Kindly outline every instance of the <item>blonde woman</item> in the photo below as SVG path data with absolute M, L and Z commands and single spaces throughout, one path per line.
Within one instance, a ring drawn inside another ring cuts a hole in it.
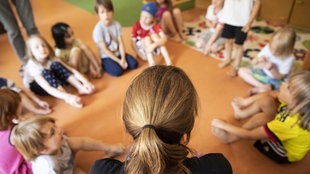
M 215 173 L 220 174 L 233 173 L 230 164 L 222 154 L 208 154 L 198 158 L 197 157 L 187 158 L 189 151 L 187 145 L 190 139 L 191 131 L 194 127 L 195 117 L 197 114 L 198 97 L 195 89 L 192 83 L 186 74 L 181 69 L 171 66 L 165 66 L 161 65 L 148 68 L 135 78 L 127 90 L 123 106 L 122 118 L 127 131 L 134 139 L 132 147 L 125 162 L 121 162 L 113 159 L 104 159 L 96 161 L 93 165 L 90 172 L 92 174 L 97 174 L 101 173 L 110 174 L 120 173 L 133 174 L 141 173 L 146 174 L 164 174 L 171 173 L 175 174 L 182 173 Z

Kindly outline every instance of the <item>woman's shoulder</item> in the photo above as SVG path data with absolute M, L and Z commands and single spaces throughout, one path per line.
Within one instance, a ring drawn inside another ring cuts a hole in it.
M 217 153 L 209 153 L 211 154 L 207 154 L 200 157 L 194 157 L 185 159 L 183 163 L 193 174 L 197 173 L 198 174 L 206 174 L 210 173 L 217 174 L 230 174 L 232 173 L 232 169 L 230 164 L 223 154 Z
M 109 158 L 106 158 L 95 161 L 95 162 L 92 166 L 90 172 L 90 174 L 121 174 L 123 173 L 123 169 L 124 163 L 119 161 L 115 159 Z

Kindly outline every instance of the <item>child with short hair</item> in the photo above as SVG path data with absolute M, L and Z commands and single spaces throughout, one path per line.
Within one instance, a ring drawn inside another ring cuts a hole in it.
M 132 32 L 132 44 L 133 48 L 140 58 L 144 60 L 147 60 L 150 66 L 156 65 L 153 58 L 153 54 L 157 54 L 161 53 L 164 58 L 167 65 L 172 65 L 168 52 L 165 46 L 167 39 L 164 33 L 161 29 L 158 23 L 157 25 L 155 16 L 157 12 L 157 7 L 155 3 L 150 2 L 143 4 L 140 19 L 134 24 Z
M 5 78 L 0 77 L 0 89 L 4 89 L 7 88 L 12 90 L 16 92 L 20 95 L 23 107 L 27 109 L 29 111 L 35 114 L 43 115 L 51 113 L 52 111 L 50 108 L 48 103 L 44 101 L 41 100 L 31 92 L 30 92 L 27 90 L 23 90 L 16 85 L 13 81 Z M 36 105 L 40 106 L 41 107 L 37 107 Z
M 223 3 L 224 5 L 224 0 L 212 0 L 212 4 L 208 7 L 207 12 L 205 17 L 206 19 L 206 23 L 209 28 L 208 29 L 205 33 L 203 33 L 196 43 L 196 47 L 202 49 L 204 54 L 207 55 L 210 53 L 216 53 L 223 49 L 225 40 L 221 37 L 220 36 L 223 29 L 224 24 L 220 22 L 219 19 L 222 13 Z
M 20 114 L 22 108 L 21 99 L 20 95 L 16 92 L 10 89 L 0 89 L 0 147 L 0 173 L 3 174 L 32 174 L 31 164 L 27 162 L 17 149 L 12 145 L 11 140 L 11 131 L 12 129 L 18 121 L 18 120 L 23 119 Z
M 54 24 L 51 29 L 53 38 L 55 42 L 56 47 L 55 52 L 55 56 L 62 59 L 66 64 L 72 67 L 78 71 L 83 74 L 90 74 L 93 78 L 97 78 L 101 77 L 101 71 L 102 69 L 100 63 L 97 59 L 94 53 L 89 46 L 85 44 L 79 39 L 75 38 L 73 30 L 67 23 L 59 22 Z
M 167 36 L 171 36 L 172 39 L 178 42 L 182 42 L 181 41 L 186 39 L 186 37 L 182 32 L 182 26 L 183 22 L 181 10 L 173 5 L 172 1 L 170 0 L 154 0 L 158 8 L 156 15 L 156 18 L 159 23 L 163 31 Z
M 113 5 L 111 0 L 95 0 L 95 11 L 98 17 L 99 17 L 99 21 L 94 28 L 93 33 L 93 39 L 96 43 L 97 47 L 99 51 L 102 63 L 102 66 L 105 71 L 113 76 L 119 76 L 123 74 L 125 70 L 129 70 L 136 69 L 138 65 L 137 61 L 130 54 L 126 53 L 124 43 L 122 37 L 122 29 L 120 24 L 112 19 L 114 11 Z
M 265 91 L 273 89 L 277 90 L 280 87 L 281 83 L 287 76 L 289 74 L 295 59 L 293 54 L 294 48 L 294 44 L 296 39 L 296 35 L 295 30 L 289 27 L 285 27 L 280 29 L 275 33 L 271 39 L 270 43 L 265 46 L 260 52 L 257 57 L 252 60 L 252 65 L 254 66 L 261 65 L 260 68 L 250 67 L 252 68 L 242 67 L 238 70 L 238 75 L 248 83 L 254 86 L 251 90 L 251 94 Z
M 224 62 L 220 63 L 219 66 L 221 68 L 225 67 L 231 63 L 233 48 L 234 45 L 236 54 L 234 65 L 228 73 L 228 76 L 235 77 L 239 68 L 241 60 L 243 56 L 243 45 L 247 37 L 247 34 L 258 13 L 261 2 L 261 0 L 225 0 L 222 15 L 220 19 L 220 22 L 224 23 L 224 29 L 223 27 L 222 37 L 225 38 L 225 50 L 224 55 L 225 59 Z
M 124 152 L 124 148 L 119 146 L 114 146 L 108 145 L 100 141 L 85 137 L 69 137 L 65 136 L 62 129 L 57 126 L 54 119 L 50 117 L 34 117 L 19 123 L 12 131 L 12 141 L 16 147 L 21 153 L 27 161 L 32 161 L 33 174 L 42 174 L 53 173 L 57 174 L 62 173 L 72 174 L 77 172 L 82 173 L 87 173 L 74 163 L 74 156 L 79 150 L 94 151 L 92 150 L 104 151 L 108 157 L 120 155 Z
M 277 96 L 279 104 L 275 118 L 268 122 L 260 122 L 257 125 L 257 119 L 261 119 L 258 117 L 249 119 L 242 127 L 235 126 L 220 119 L 214 119 L 211 124 L 213 134 L 225 143 L 231 143 L 241 139 L 257 140 L 254 146 L 264 154 L 273 160 L 279 163 L 287 163 L 299 161 L 306 155 L 310 148 L 310 72 L 305 70 L 304 72 L 300 72 L 293 75 L 289 78 L 288 83 L 284 82 L 281 85 L 279 92 Z M 267 105 L 257 105 L 260 107 L 271 107 Z M 239 113 L 242 111 L 235 110 Z M 259 103 L 263 104 L 265 103 L 261 102 Z
M 90 94 L 94 92 L 95 88 L 85 77 L 72 67 L 66 65 L 59 60 L 54 56 L 54 52 L 52 48 L 45 39 L 45 38 L 39 35 L 33 35 L 28 38 L 26 45 L 27 45 L 27 62 L 24 67 L 24 75 L 23 79 L 24 85 L 36 94 L 41 95 L 50 95 L 63 100 L 69 104 L 75 107 L 79 108 L 83 107 L 81 100 L 81 98 L 76 95 L 71 94 L 66 91 L 63 86 L 67 82 L 73 86 L 78 90 L 79 94 Z

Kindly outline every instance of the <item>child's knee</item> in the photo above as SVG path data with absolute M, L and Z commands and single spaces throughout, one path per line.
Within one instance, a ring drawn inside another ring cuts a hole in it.
M 173 11 L 174 16 L 180 16 L 181 14 L 181 10 L 178 8 L 174 8 Z

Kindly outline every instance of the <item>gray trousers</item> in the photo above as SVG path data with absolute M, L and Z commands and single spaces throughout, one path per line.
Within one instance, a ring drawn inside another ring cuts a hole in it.
M 11 44 L 19 59 L 20 60 L 22 61 L 25 55 L 25 48 L 26 50 L 25 42 L 22 35 L 16 18 L 13 12 L 9 3 L 9 0 L 0 0 L 0 21 L 3 25 L 5 29 L 6 30 Z M 29 0 L 12 0 L 12 1 L 16 8 L 19 18 L 23 25 L 26 30 L 28 36 L 32 34 L 38 34 L 38 30 L 35 24 L 31 5 Z

